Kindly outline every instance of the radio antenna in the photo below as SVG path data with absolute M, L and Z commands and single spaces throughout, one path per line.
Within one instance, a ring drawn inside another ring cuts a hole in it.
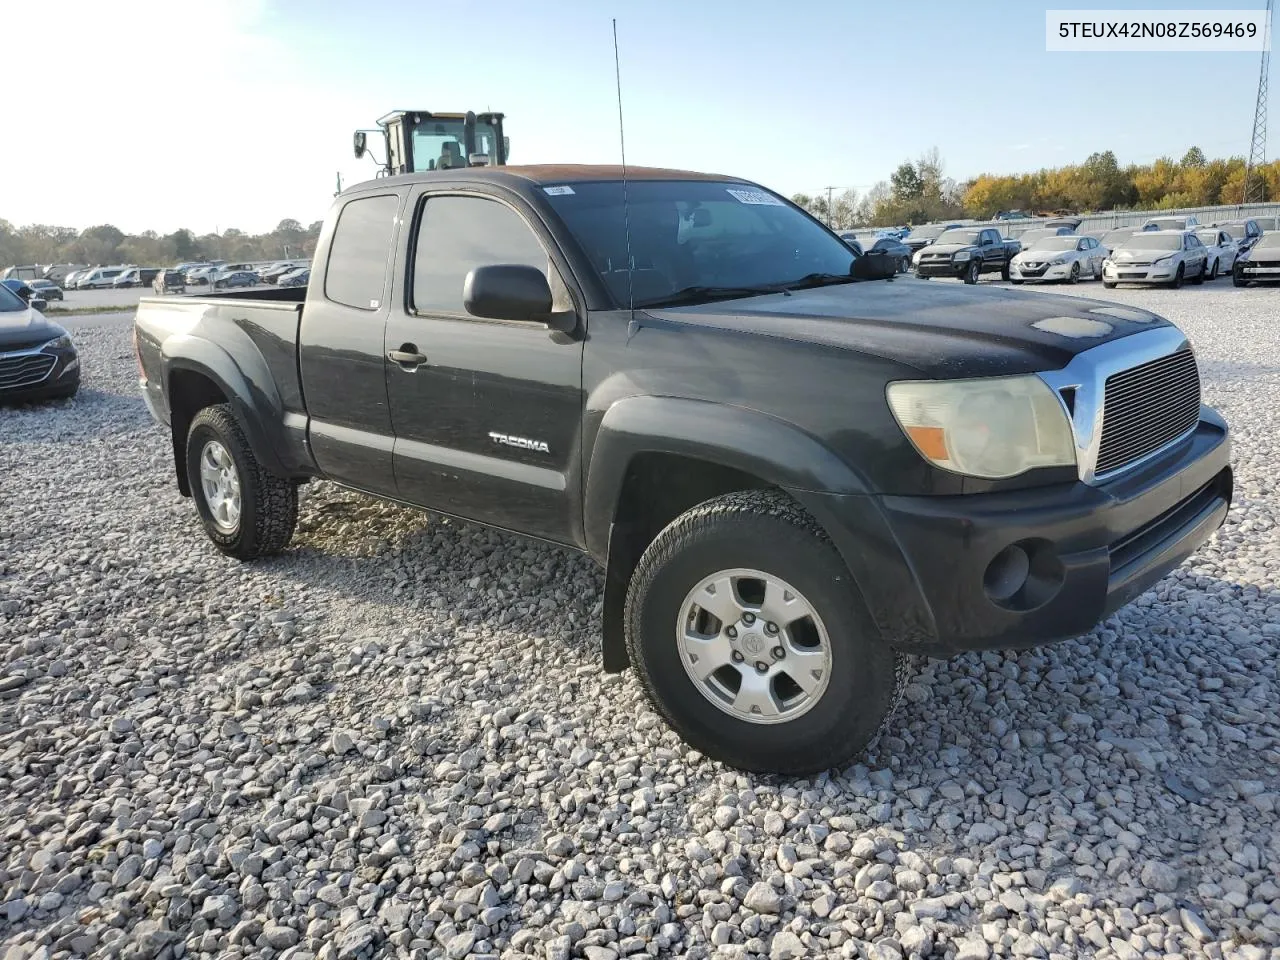
M 628 308 L 634 319 L 634 292 L 632 276 L 633 265 L 629 221 L 629 202 L 627 182 L 627 168 L 625 154 L 625 137 L 624 132 L 622 100 L 616 18 L 612 18 L 612 23 L 615 60 L 615 75 L 618 107 L 620 147 L 622 167 L 622 184 L 625 244 L 628 292 Z

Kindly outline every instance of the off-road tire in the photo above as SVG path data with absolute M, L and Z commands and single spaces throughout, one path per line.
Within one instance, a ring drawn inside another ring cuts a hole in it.
M 909 672 L 907 658 L 893 650 L 878 632 L 840 555 L 817 522 L 792 499 L 778 491 L 743 491 L 727 494 L 694 507 L 669 523 L 646 549 L 630 581 L 624 613 L 625 635 L 631 663 L 653 706 L 687 743 L 713 759 L 746 771 L 793 775 L 810 774 L 842 765 L 871 744 L 898 703 Z M 682 664 L 676 638 L 681 607 L 689 591 L 703 578 L 723 569 L 744 567 L 780 576 L 802 593 L 824 621 L 831 645 L 832 663 L 828 687 L 813 707 L 791 721 L 756 725 L 716 708 L 698 689 Z
M 293 535 L 298 515 L 297 484 L 267 472 L 256 459 L 228 404 L 219 404 L 202 409 L 193 418 L 188 433 L 186 447 L 186 464 L 191 493 L 207 535 L 220 552 L 241 560 L 252 560 L 277 554 L 284 550 Z M 217 530 L 205 498 L 200 474 L 199 459 L 205 442 L 215 438 L 226 448 L 235 464 L 241 490 L 241 512 L 236 531 L 230 534 Z

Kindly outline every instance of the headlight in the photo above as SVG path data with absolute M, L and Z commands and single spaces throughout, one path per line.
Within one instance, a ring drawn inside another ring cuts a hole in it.
M 961 251 L 953 254 L 953 259 L 957 261 L 963 261 L 971 259 L 971 253 L 967 251 Z
M 965 475 L 989 479 L 1010 478 L 1033 468 L 1076 465 L 1072 432 L 1066 412 L 1055 393 L 1036 375 L 1019 376 L 950 381 L 902 381 L 889 384 L 885 393 L 893 415 L 919 453 L 936 466 Z
M 73 349 L 73 344 L 71 338 L 67 335 L 63 335 L 44 343 L 41 349 L 54 350 L 58 350 Z
M 1058 257 L 1053 259 L 1048 263 L 1052 266 L 1057 266 L 1064 265 L 1068 262 L 1066 258 L 1062 257 Z
M 1153 265 L 1165 264 L 1170 263 L 1173 259 L 1173 255 L 1162 257 L 1154 260 Z

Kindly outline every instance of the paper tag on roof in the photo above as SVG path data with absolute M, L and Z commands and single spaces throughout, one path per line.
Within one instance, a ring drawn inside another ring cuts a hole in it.
M 544 187 L 544 192 L 548 195 L 552 196 L 573 195 L 575 192 L 571 186 L 565 185 L 552 186 Z
M 758 205 L 771 205 L 782 206 L 783 202 L 776 197 L 763 191 L 746 189 L 726 188 L 726 192 L 743 204 Z

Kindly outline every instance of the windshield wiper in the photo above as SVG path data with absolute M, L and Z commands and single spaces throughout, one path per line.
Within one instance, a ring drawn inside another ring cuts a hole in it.
M 797 290 L 844 283 L 857 282 L 858 278 L 850 274 L 838 274 L 818 272 L 809 274 L 785 285 L 786 289 Z
M 635 303 L 636 307 L 646 308 L 657 307 L 687 305 L 730 299 L 742 298 L 777 293 L 790 296 L 788 289 L 790 285 L 774 284 L 763 284 L 748 286 L 725 286 L 695 285 L 686 287 L 665 296 Z

